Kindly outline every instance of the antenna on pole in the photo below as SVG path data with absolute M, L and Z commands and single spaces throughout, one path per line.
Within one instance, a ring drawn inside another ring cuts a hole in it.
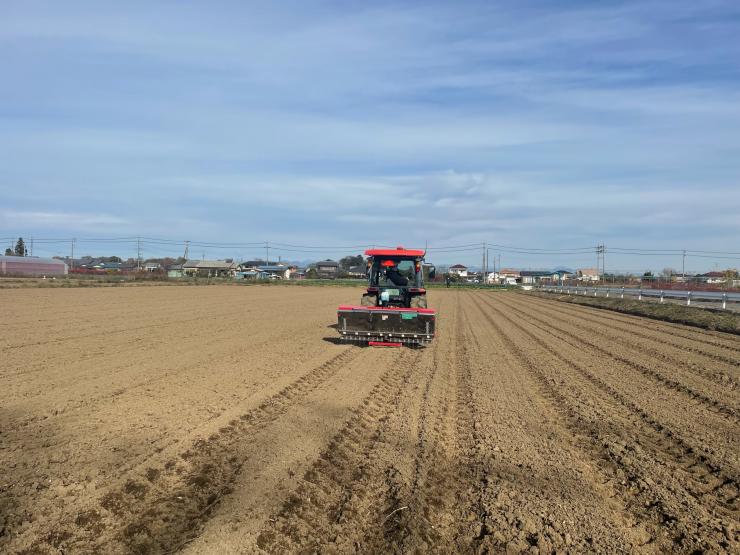
M 185 244 L 185 248 L 183 258 L 187 261 L 189 257 L 189 245 L 190 241 L 186 239 Z

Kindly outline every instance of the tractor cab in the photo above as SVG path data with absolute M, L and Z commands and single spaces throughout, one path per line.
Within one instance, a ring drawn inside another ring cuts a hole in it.
M 395 250 L 386 250 L 376 249 L 365 251 L 368 258 L 368 285 L 367 292 L 362 299 L 362 306 L 376 306 L 418 308 L 426 308 L 426 292 L 424 285 L 423 251 L 406 250 L 399 247 Z M 433 267 L 430 272 L 432 278 L 434 274 Z

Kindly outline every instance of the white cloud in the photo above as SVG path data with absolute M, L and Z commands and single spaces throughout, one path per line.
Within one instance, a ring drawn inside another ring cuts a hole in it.
M 103 228 L 108 228 L 112 226 L 116 229 L 121 229 L 130 223 L 130 219 L 102 213 L 56 212 L 12 210 L 2 210 L 0 213 L 4 229 L 45 229 L 49 228 L 56 229 L 62 228 L 70 230 L 99 231 Z

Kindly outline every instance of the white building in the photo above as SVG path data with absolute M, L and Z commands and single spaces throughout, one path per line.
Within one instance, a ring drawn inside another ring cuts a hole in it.
M 462 277 L 468 277 L 468 268 L 461 264 L 456 264 L 449 267 L 449 274 L 456 275 Z
M 581 269 L 577 270 L 577 279 L 580 281 L 599 281 L 599 276 L 598 269 L 592 268 Z

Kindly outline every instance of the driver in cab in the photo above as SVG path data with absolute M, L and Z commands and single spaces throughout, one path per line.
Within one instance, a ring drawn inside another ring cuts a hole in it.
M 385 269 L 385 275 L 387 280 L 396 286 L 403 287 L 408 285 L 408 279 L 399 272 L 397 265 L 397 263 L 391 260 L 386 260 L 382 262 L 382 265 Z

